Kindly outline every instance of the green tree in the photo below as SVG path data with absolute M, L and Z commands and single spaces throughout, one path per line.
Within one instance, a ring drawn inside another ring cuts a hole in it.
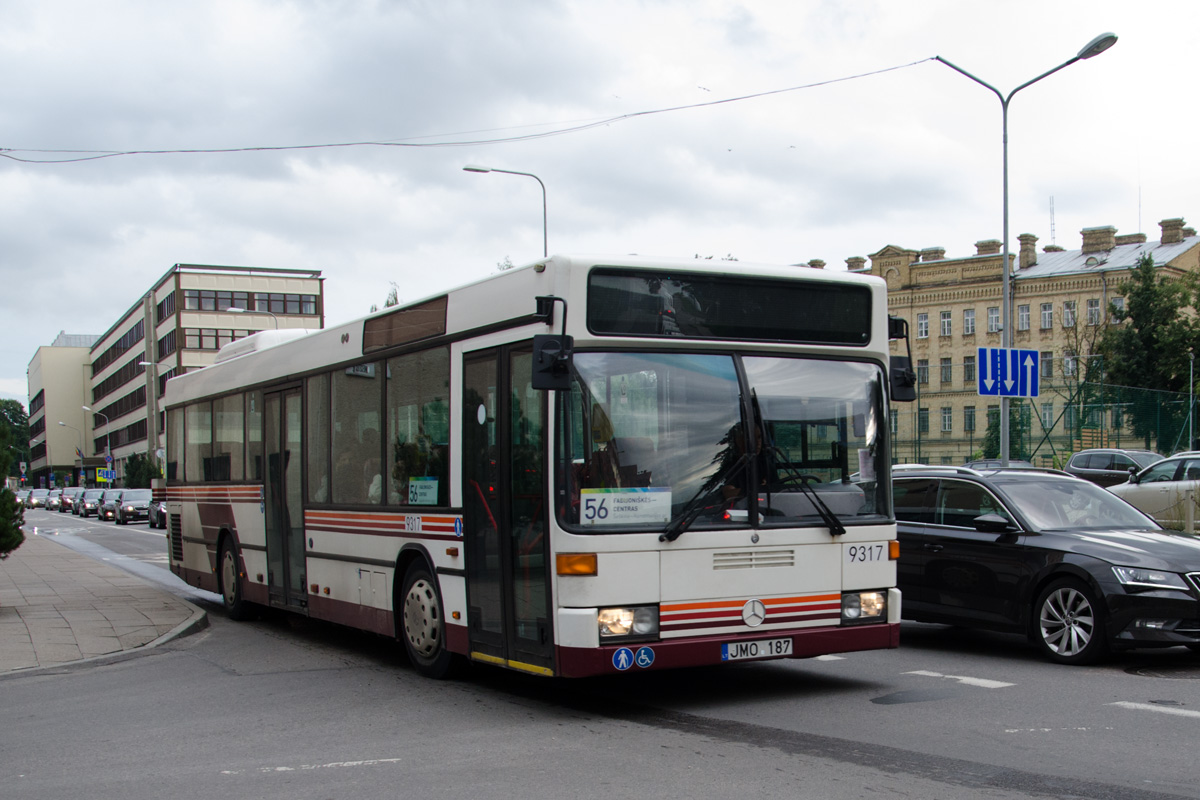
M 1028 460 L 1030 456 L 1029 447 L 1032 409 L 1019 399 L 1010 399 L 1009 408 L 1009 460 Z M 989 415 L 987 428 L 984 435 L 982 457 L 986 459 L 1000 458 L 1000 413 L 993 413 Z
M 398 297 L 398 284 L 393 281 L 389 283 L 391 287 L 388 294 L 385 299 L 384 308 L 393 307 L 399 305 L 400 301 Z M 378 305 L 372 304 L 369 312 L 373 313 L 379 310 Z
M 0 475 L 15 476 L 19 475 L 19 462 L 30 462 L 28 416 L 23 405 L 15 400 L 3 398 L 0 402 Z
M 158 477 L 159 471 L 156 462 L 143 453 L 135 453 L 128 458 L 125 463 L 124 483 L 126 488 L 150 488 L 152 479 Z
M 1180 392 L 1186 392 L 1189 370 L 1188 348 L 1200 345 L 1200 330 L 1192 312 L 1197 305 L 1198 284 L 1192 276 L 1175 278 L 1154 267 L 1153 257 L 1147 253 L 1141 258 L 1129 277 L 1119 288 L 1126 300 L 1125 309 L 1109 308 L 1120 324 L 1106 327 L 1096 347 L 1104 358 L 1105 382 L 1122 386 Z M 1146 405 L 1130 409 L 1129 418 L 1133 433 L 1142 438 L 1148 448 L 1152 446 L 1152 437 L 1183 424 L 1186 409 Z
M 6 559 L 9 555 L 23 543 L 25 537 L 21 528 L 23 524 L 23 509 L 17 501 L 15 493 L 3 487 L 0 491 L 0 560 Z

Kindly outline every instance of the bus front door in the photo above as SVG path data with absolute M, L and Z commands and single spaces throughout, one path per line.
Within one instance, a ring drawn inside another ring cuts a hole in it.
M 467 577 L 471 658 L 540 674 L 553 674 L 553 632 L 551 627 L 545 485 L 545 434 L 546 392 L 531 388 L 532 356 L 529 346 L 508 346 L 464 355 L 462 432 L 464 543 Z
M 269 596 L 272 605 L 301 609 L 307 606 L 305 586 L 305 554 L 301 492 L 301 396 L 299 388 L 265 394 L 264 398 L 263 437 L 266 464 L 263 504 L 265 517 Z

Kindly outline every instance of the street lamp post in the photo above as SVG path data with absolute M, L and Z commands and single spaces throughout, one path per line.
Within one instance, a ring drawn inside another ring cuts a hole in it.
M 998 89 L 938 55 L 935 59 L 995 93 L 1002 105 L 1002 165 L 1003 199 L 1002 272 L 1003 276 L 1001 346 L 1006 349 L 1012 345 L 1011 318 L 1012 274 L 1009 259 L 1009 195 L 1008 172 L 1008 137 L 1007 124 L 1009 103 L 1017 92 L 1078 61 L 1091 58 L 1107 50 L 1117 42 L 1117 36 L 1111 32 L 1099 35 L 1087 44 L 1072 58 L 1013 89 L 1006 97 Z M 1010 449 L 1009 436 L 1009 396 L 1000 396 L 1000 455 L 1002 466 L 1008 466 Z
M 251 310 L 238 307 L 230 307 L 225 309 L 225 312 L 239 314 L 266 314 L 272 317 L 274 324 L 275 330 L 279 330 L 279 319 L 274 313 L 266 310 Z
M 89 407 L 85 405 L 80 407 L 86 411 L 93 413 L 104 418 L 106 431 L 105 436 L 105 446 L 106 468 L 112 468 L 112 461 L 110 443 L 110 433 L 108 429 L 110 425 L 109 418 L 102 412 L 94 411 Z
M 463 167 L 464 171 L 479 173 L 486 173 L 493 172 L 516 175 L 531 177 L 535 179 L 541 187 L 543 198 L 543 235 L 544 257 L 548 257 L 548 233 L 546 192 L 545 185 L 539 177 L 531 173 L 515 171 L 469 164 Z

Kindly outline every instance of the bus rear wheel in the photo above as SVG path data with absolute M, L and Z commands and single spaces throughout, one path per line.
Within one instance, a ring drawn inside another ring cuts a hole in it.
M 445 625 L 441 600 L 435 580 L 427 567 L 422 562 L 414 562 L 406 571 L 400 595 L 400 613 L 398 623 L 398 634 L 403 642 L 410 661 L 418 673 L 428 678 L 439 679 L 447 677 L 451 669 L 452 655 L 447 649 L 445 642 Z
M 250 617 L 249 603 L 244 599 L 237 554 L 231 538 L 226 538 L 221 546 L 219 564 L 220 587 L 226 609 L 230 618 L 236 621 L 244 620 Z

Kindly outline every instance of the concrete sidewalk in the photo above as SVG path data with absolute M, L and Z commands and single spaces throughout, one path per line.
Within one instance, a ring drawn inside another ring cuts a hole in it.
M 204 610 L 131 574 L 52 541 L 52 536 L 31 534 L 32 526 L 26 526 L 26 541 L 5 560 L 0 561 L 0 674 L 64 664 L 159 644 L 203 627 L 208 622 Z

